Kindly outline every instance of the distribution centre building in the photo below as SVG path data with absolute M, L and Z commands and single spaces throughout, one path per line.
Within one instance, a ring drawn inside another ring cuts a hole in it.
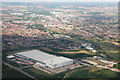
M 35 63 L 40 65 L 40 66 L 52 68 L 52 69 L 61 67 L 66 66 L 72 64 L 73 64 L 73 59 L 70 59 L 65 57 L 57 56 L 49 54 L 46 53 L 38 50 L 32 50 L 30 51 L 20 52 L 12 55 L 12 56 L 16 56 L 21 58 L 26 59 L 30 61 L 34 61 Z

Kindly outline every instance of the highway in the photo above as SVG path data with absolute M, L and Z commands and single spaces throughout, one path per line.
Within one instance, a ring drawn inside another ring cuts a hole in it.
M 31 75 L 27 73 L 16 67 L 7 63 L 3 62 L 3 63 L 13 69 L 18 71 L 31 78 L 34 80 L 39 80 L 37 79 Z

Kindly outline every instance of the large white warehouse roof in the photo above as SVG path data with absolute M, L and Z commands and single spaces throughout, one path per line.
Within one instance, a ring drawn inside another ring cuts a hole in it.
M 17 54 L 30 58 L 34 59 L 38 61 L 42 61 L 53 58 L 57 57 L 58 56 L 48 54 L 44 52 L 37 50 L 30 50 L 32 51 L 28 51 L 17 53 Z
M 53 68 L 61 67 L 67 65 L 74 63 L 73 62 L 73 60 L 71 59 L 59 56 L 57 56 L 49 54 L 46 53 L 38 50 L 33 50 L 29 51 L 21 52 L 17 53 L 18 56 L 22 56 L 36 60 L 36 63 L 39 63 L 40 65 L 45 66 L 45 65 L 50 67 Z M 44 62 L 46 64 L 43 64 Z M 41 63 L 42 61 L 43 63 Z M 15 55 L 16 55 L 16 54 L 15 53 Z M 37 61 L 38 61 L 39 62 L 37 62 Z

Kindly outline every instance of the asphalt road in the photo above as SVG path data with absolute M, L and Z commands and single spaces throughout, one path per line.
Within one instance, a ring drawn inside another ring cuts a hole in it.
M 37 79 L 31 75 L 25 72 L 18 68 L 7 63 L 3 62 L 3 63 L 11 68 L 20 72 L 34 80 L 39 80 Z

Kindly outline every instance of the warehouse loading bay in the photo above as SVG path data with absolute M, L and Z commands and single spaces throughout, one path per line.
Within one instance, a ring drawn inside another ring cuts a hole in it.
M 54 74 L 63 72 L 69 69 L 71 69 L 71 70 L 75 68 L 86 66 L 91 66 L 95 65 L 84 61 L 79 61 L 75 60 L 60 56 L 57 56 L 49 54 L 46 53 L 38 50 L 32 50 L 30 51 L 20 52 L 12 55 L 8 55 L 7 57 L 7 61 L 8 59 L 9 61 L 18 65 L 20 65 L 20 68 L 21 70 L 26 68 L 33 67 L 37 69 L 45 72 L 50 74 Z

